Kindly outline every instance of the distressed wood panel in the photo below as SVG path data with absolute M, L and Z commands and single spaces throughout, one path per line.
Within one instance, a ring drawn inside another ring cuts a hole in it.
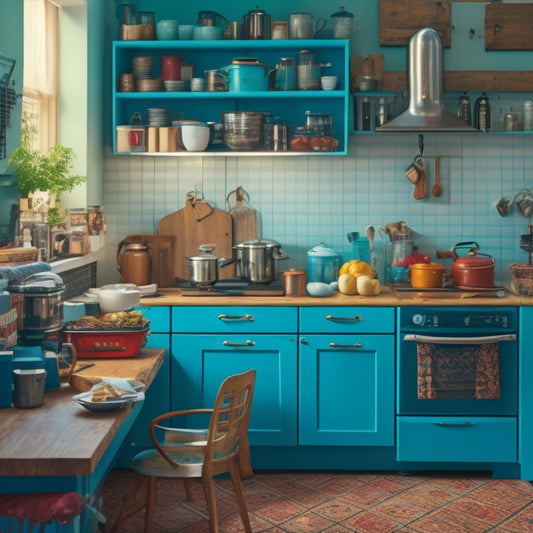
M 485 6 L 485 50 L 533 50 L 533 4 L 489 4 Z
M 530 92 L 533 85 L 533 71 L 444 71 L 444 90 L 449 92 L 466 91 L 509 92 Z M 379 90 L 400 91 L 407 90 L 407 74 L 403 71 L 390 71 L 384 73 L 383 77 L 378 83 Z
M 444 47 L 449 48 L 451 44 L 451 0 L 379 0 L 379 43 L 383 46 L 394 46 L 407 45 L 411 36 L 419 30 L 425 28 L 430 27 L 434 29 L 440 34 Z

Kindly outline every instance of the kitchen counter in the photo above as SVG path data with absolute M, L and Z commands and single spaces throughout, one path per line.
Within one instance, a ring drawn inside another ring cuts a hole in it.
M 43 406 L 33 409 L 23 409 L 9 408 L 0 410 L 0 476 L 39 476 L 68 477 L 89 476 L 94 473 L 103 457 L 134 409 L 140 408 L 140 404 L 129 404 L 116 411 L 97 413 L 90 412 L 71 399 L 76 392 L 64 382 L 59 390 L 46 392 Z M 108 377 L 121 377 L 140 381 L 149 387 L 164 359 L 165 349 L 143 349 L 137 357 L 129 359 L 90 359 L 94 366 L 83 371 L 78 375 Z M 16 480 L 4 480 L 3 488 L 11 493 L 10 487 Z M 53 482 L 49 481 L 48 490 L 57 490 L 52 488 Z M 30 487 L 35 491 L 36 484 Z
M 157 296 L 141 298 L 141 305 L 150 306 L 216 306 L 220 305 L 235 306 L 249 305 L 254 306 L 370 306 L 456 306 L 460 305 L 479 306 L 533 306 L 533 298 L 516 295 L 506 288 L 504 297 L 497 297 L 492 293 L 459 291 L 455 292 L 399 292 L 388 286 L 382 286 L 380 295 L 373 297 L 366 297 L 357 295 L 351 296 L 336 293 L 330 297 L 319 298 L 306 296 L 302 297 L 276 296 L 229 296 L 225 295 L 209 296 L 184 296 L 179 288 L 159 288 Z

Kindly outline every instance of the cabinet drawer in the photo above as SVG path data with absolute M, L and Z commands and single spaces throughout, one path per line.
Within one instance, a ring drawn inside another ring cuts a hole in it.
M 517 462 L 517 424 L 515 418 L 479 417 L 399 417 L 397 421 L 397 461 L 463 462 Z
M 170 332 L 170 307 L 164 306 L 158 307 L 160 306 L 139 306 L 134 309 L 141 311 L 144 316 L 151 322 L 151 332 Z
M 297 333 L 297 307 L 257 307 L 243 306 L 239 307 L 217 306 L 215 307 L 174 307 L 172 313 L 172 329 L 174 333 L 178 332 L 223 333 L 227 332 L 282 333 Z
M 395 329 L 395 321 L 394 308 L 390 307 L 319 307 L 307 308 L 300 308 L 300 332 L 305 333 L 394 333 Z

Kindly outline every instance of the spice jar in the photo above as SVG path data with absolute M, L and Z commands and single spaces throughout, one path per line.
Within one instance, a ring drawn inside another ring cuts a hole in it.
M 285 292 L 285 296 L 305 296 L 306 290 L 307 277 L 304 271 L 296 270 L 291 268 L 291 269 L 282 273 L 282 277 L 283 285 Z

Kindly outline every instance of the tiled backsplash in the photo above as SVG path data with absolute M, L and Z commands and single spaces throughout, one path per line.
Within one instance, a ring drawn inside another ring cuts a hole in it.
M 496 281 L 508 281 L 510 277 L 507 265 L 512 262 L 527 262 L 527 254 L 519 248 L 520 235 L 527 232 L 528 220 L 515 209 L 503 219 L 494 206 L 501 197 L 512 197 L 524 187 L 533 187 L 533 136 L 526 134 L 440 134 L 424 135 L 424 155 L 429 167 L 427 200 L 413 200 L 413 186 L 406 178 L 405 171 L 418 151 L 418 134 L 353 134 L 350 139 L 349 155 L 345 157 L 262 157 L 134 157 L 106 155 L 104 205 L 108 227 L 106 261 L 100 270 L 99 282 L 117 282 L 116 245 L 126 235 L 136 233 L 156 233 L 158 222 L 162 217 L 183 207 L 188 192 L 197 188 L 216 208 L 226 210 L 226 195 L 240 185 L 250 194 L 251 205 L 261 213 L 262 237 L 276 239 L 291 259 L 283 266 L 307 269 L 306 251 L 322 241 L 350 258 L 352 250 L 346 234 L 355 230 L 363 233 L 369 223 L 377 228 L 401 219 L 417 233 L 416 243 L 419 249 L 435 258 L 436 249 L 450 249 L 458 241 L 476 240 L 482 251 L 496 258 Z M 439 155 L 443 195 L 438 198 L 432 197 L 435 155 Z

